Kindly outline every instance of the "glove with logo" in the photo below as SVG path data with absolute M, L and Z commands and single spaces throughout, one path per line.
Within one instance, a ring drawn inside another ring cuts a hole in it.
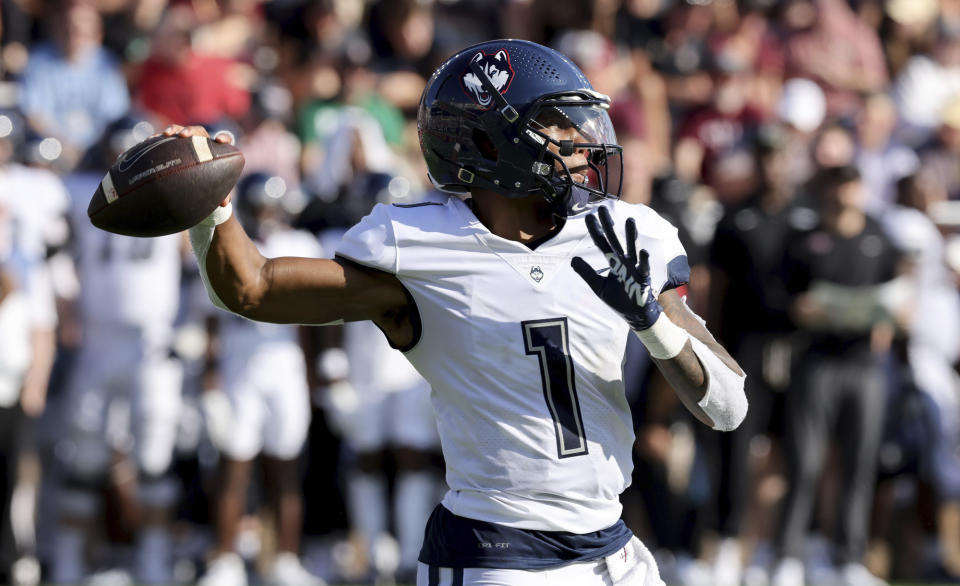
M 650 328 L 660 316 L 662 310 L 651 287 L 649 255 L 646 250 L 636 251 L 637 229 L 634 218 L 628 218 L 625 226 L 627 245 L 626 255 L 615 232 L 611 215 L 606 208 L 599 208 L 599 222 L 596 215 L 591 214 L 585 218 L 588 230 L 594 242 L 608 260 L 610 267 L 609 273 L 604 276 L 597 272 L 581 257 L 575 257 L 571 262 L 572 267 L 599 297 L 622 316 L 634 330 L 641 331 Z
M 572 258 L 571 266 L 586 282 L 598 297 L 623 317 L 644 343 L 654 358 L 671 358 L 680 352 L 688 338 L 687 332 L 662 315 L 662 308 L 652 288 L 650 275 L 649 254 L 646 250 L 637 251 L 636 244 L 638 233 L 635 220 L 629 217 L 625 225 L 627 248 L 625 253 L 617 237 L 610 212 L 602 206 L 597 216 L 591 214 L 585 218 L 587 228 L 594 242 L 608 260 L 611 269 L 607 275 L 602 275 L 596 271 L 581 257 Z

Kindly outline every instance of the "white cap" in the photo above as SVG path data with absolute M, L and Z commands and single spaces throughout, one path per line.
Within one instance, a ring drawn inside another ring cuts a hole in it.
M 787 81 L 784 85 L 778 108 L 778 114 L 781 120 L 804 132 L 812 132 L 820 126 L 826 115 L 826 98 L 820 86 L 809 79 L 795 78 Z
M 924 25 L 929 24 L 935 20 L 939 14 L 940 8 L 938 0 L 886 0 L 885 5 L 886 12 L 892 20 L 905 25 Z

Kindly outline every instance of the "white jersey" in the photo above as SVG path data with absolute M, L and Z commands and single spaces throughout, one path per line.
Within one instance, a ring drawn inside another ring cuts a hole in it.
M 22 252 L 32 261 L 44 261 L 48 245 L 62 244 L 67 238 L 68 230 L 64 220 L 69 204 L 68 194 L 61 179 L 54 173 L 46 169 L 29 167 L 17 164 L 8 164 L 0 167 L 0 207 L 6 208 L 13 218 L 14 230 L 13 236 Z M 86 193 L 87 203 L 94 191 Z
M 921 346 L 938 354 L 952 365 L 960 355 L 960 303 L 954 278 L 945 261 L 945 248 L 943 236 L 929 216 L 918 210 L 901 206 L 891 206 L 881 218 L 884 226 L 894 243 L 917 264 L 913 276 L 915 283 L 915 308 L 911 326 L 911 346 Z
M 90 175 L 73 175 L 68 182 L 72 199 L 71 216 L 76 242 L 77 271 L 80 282 L 79 309 L 84 322 L 107 327 L 115 326 L 140 328 L 163 337 L 168 336 L 178 309 L 181 262 L 181 239 L 177 234 L 153 238 L 138 238 L 112 234 L 94 227 L 87 216 L 87 204 L 101 177 Z
M 343 347 L 348 357 L 350 366 L 348 380 L 361 395 L 397 392 L 420 386 L 427 387 L 421 376 L 401 353 L 391 347 L 377 326 L 370 321 L 348 323 L 344 325 Z
M 233 369 L 239 368 L 254 354 L 260 351 L 267 345 L 292 345 L 300 352 L 296 325 L 259 322 L 248 320 L 232 313 L 216 312 L 222 321 L 220 334 L 221 354 L 226 361 L 225 368 Z M 290 256 L 311 257 L 322 257 L 322 249 L 316 239 L 307 232 L 289 229 L 273 231 L 264 241 L 256 243 L 261 253 L 268 257 Z
M 395 274 L 411 294 L 418 310 L 423 332 L 405 355 L 432 386 L 431 394 L 446 462 L 449 491 L 442 502 L 453 514 L 522 529 L 593 532 L 613 525 L 620 517 L 619 493 L 629 484 L 634 436 L 629 408 L 624 395 L 622 365 L 630 327 L 569 267 L 572 257 L 581 256 L 598 269 L 608 264 L 586 230 L 583 213 L 569 218 L 559 232 L 533 250 L 520 243 L 495 236 L 479 222 L 466 202 L 451 197 L 444 205 L 378 206 L 345 236 L 337 252 L 340 257 Z M 638 247 L 649 251 L 653 286 L 660 291 L 686 280 L 686 260 L 676 229 L 649 208 L 611 200 L 601 203 L 611 211 L 622 240 L 625 218 L 635 217 L 640 231 Z

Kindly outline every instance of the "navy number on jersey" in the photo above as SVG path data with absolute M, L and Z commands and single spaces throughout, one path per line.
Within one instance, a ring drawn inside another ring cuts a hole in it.
M 552 318 L 546 319 L 525 321 L 521 323 L 524 339 L 526 354 L 538 356 L 544 396 L 553 420 L 557 435 L 558 457 L 563 458 L 584 455 L 588 453 L 580 408 L 576 392 L 574 371 L 569 349 L 568 323 L 566 318 Z

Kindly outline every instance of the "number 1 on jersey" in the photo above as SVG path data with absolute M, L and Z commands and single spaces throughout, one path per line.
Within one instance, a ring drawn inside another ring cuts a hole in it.
M 557 434 L 558 458 L 564 458 L 588 454 L 584 428 L 575 386 L 575 376 L 569 350 L 568 323 L 566 318 L 551 318 L 521 322 L 523 331 L 526 354 L 538 356 L 539 360 L 543 391 Z

